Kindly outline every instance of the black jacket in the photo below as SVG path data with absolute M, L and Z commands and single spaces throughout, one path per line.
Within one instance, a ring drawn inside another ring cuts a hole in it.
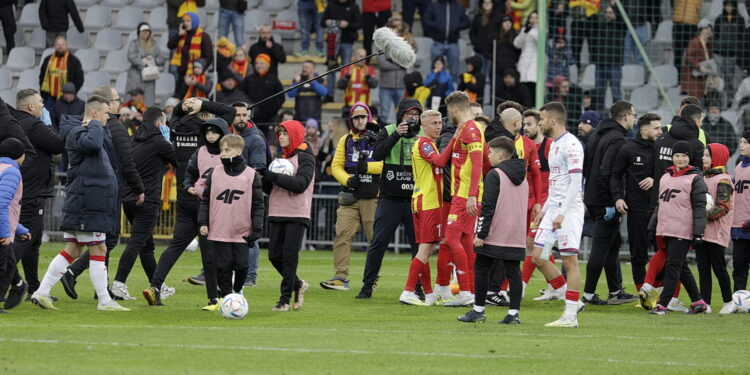
M 159 203 L 161 201 L 162 185 L 162 181 L 167 163 L 168 164 L 176 165 L 176 158 L 174 148 L 171 143 L 165 140 L 158 128 L 151 123 L 145 122 L 137 129 L 132 142 L 132 148 L 136 167 L 145 188 L 145 202 Z M 128 187 L 126 190 L 124 202 L 137 200 L 136 194 Z
M 693 219 L 693 226 L 692 233 L 694 237 L 700 237 L 704 235 L 707 220 L 706 205 L 707 186 L 699 169 L 692 166 L 689 166 L 692 168 L 683 174 L 694 176 L 691 186 L 691 203 L 693 208 L 691 212 Z M 658 204 L 657 204 L 648 226 L 648 232 L 655 232 L 658 222 Z M 658 176 L 659 181 L 665 173 L 663 173 Z M 673 173 L 670 169 L 666 173 Z
M 321 25 L 324 30 L 327 28 L 326 21 L 330 19 L 338 21 L 345 20 L 349 23 L 346 28 L 341 29 L 341 34 L 340 43 L 354 43 L 358 38 L 358 31 L 362 26 L 362 19 L 358 4 L 353 0 L 349 0 L 342 4 L 338 1 L 329 1 L 321 20 Z
M 84 27 L 74 0 L 41 0 L 39 7 L 39 20 L 42 28 L 46 31 L 67 31 L 69 27 L 69 15 L 72 19 L 79 33 L 84 33 Z
M 224 88 L 220 91 L 216 91 L 216 101 L 225 104 L 230 105 L 236 102 L 249 102 L 247 95 L 242 91 L 239 86 L 232 90 L 228 90 Z
M 69 103 L 65 101 L 62 97 L 56 101 L 52 115 L 52 123 L 56 130 L 59 130 L 59 124 L 61 116 L 63 115 L 82 116 L 84 111 L 85 106 L 85 102 L 76 96 L 73 101 Z
M 315 156 L 313 154 L 310 147 L 304 150 L 296 149 L 289 156 L 298 155 L 298 166 L 294 176 L 289 176 L 277 173 L 275 181 L 271 182 L 268 172 L 263 178 L 263 191 L 269 196 L 274 185 L 287 190 L 293 193 L 298 194 L 305 192 L 314 177 L 316 166 Z M 291 222 L 300 223 L 309 226 L 311 222 L 309 218 L 269 217 L 269 222 Z
M 496 165 L 489 171 L 484 180 L 484 189 L 483 193 L 481 214 L 478 220 L 477 231 L 477 238 L 484 239 L 488 237 L 493 218 L 494 216 L 498 198 L 501 193 L 500 188 L 500 177 L 494 168 L 498 168 L 504 172 L 513 184 L 517 186 L 524 182 L 526 174 L 526 164 L 523 158 L 516 158 L 504 161 Z M 525 253 L 525 248 L 515 248 L 491 245 L 485 244 L 484 246 L 475 248 L 476 253 L 499 259 L 520 261 L 524 259 Z
M 459 82 L 457 90 L 462 91 L 470 91 L 477 94 L 476 102 L 481 104 L 483 102 L 485 83 L 485 77 L 483 74 L 483 59 L 479 56 L 475 55 L 467 58 L 467 62 L 473 64 L 473 70 L 471 73 L 475 79 L 474 83 L 464 82 L 463 75 L 459 76 Z
M 178 11 L 181 4 L 185 2 L 185 0 L 166 0 L 167 6 L 167 25 L 170 30 L 177 30 L 181 22 L 181 18 L 177 16 Z M 205 0 L 196 0 L 195 2 L 197 7 L 204 7 L 206 2 Z M 199 20 L 204 23 L 208 20 Z
M 496 37 L 499 26 L 499 15 L 495 12 L 489 17 L 486 24 L 482 26 L 482 12 L 478 12 L 475 16 L 470 26 L 469 35 L 471 42 L 475 52 L 482 55 L 490 60 L 493 52 L 493 42 Z
M 261 234 L 263 230 L 263 226 L 265 210 L 265 206 L 260 175 L 256 174 L 252 186 L 252 204 L 251 208 L 252 234 Z M 209 212 L 210 204 L 215 203 L 210 200 L 212 183 L 211 178 L 214 168 L 210 168 L 206 173 L 205 187 L 200 204 L 198 215 L 198 224 L 201 226 L 208 226 L 210 217 Z M 231 166 L 219 166 L 230 176 L 237 176 L 249 168 L 245 163 L 241 155 Z
M 247 76 L 243 81 L 241 85 L 241 89 L 252 103 L 258 102 L 273 94 L 277 93 L 283 90 L 283 86 L 277 77 L 270 72 L 264 76 L 254 73 Z M 274 121 L 285 100 L 285 95 L 278 95 L 277 97 L 268 101 L 263 104 L 252 109 L 253 121 L 257 124 L 266 127 Z
M 36 158 L 36 151 L 23 129 L 11 113 L 10 109 L 13 108 L 9 105 L 6 105 L 4 101 L 0 97 L 0 142 L 8 138 L 17 138 L 26 146 L 24 151 L 27 159 Z M 28 162 L 24 162 L 25 165 Z
M 196 148 L 194 152 L 190 157 L 187 163 L 181 185 L 186 194 L 188 189 L 194 186 L 201 176 L 200 175 L 200 170 L 198 164 L 198 158 L 199 148 Z M 205 138 L 202 131 L 200 133 L 204 141 L 207 150 L 211 155 L 220 155 L 219 140 L 212 144 L 205 143 Z M 224 127 L 224 124 L 215 124 L 221 132 L 221 137 L 230 133 L 229 132 L 228 125 Z
M 451 139 L 455 134 L 457 127 L 451 122 L 449 118 L 443 118 L 441 132 L 437 144 L 438 148 L 440 152 L 444 151 L 447 147 Z M 449 164 L 443 168 L 443 202 L 451 202 L 452 198 L 451 191 L 451 165 Z
M 413 192 L 413 183 L 414 185 L 411 154 L 412 148 L 415 142 L 415 138 L 406 138 L 401 136 L 394 130 L 389 134 L 387 128 L 383 126 L 377 135 L 372 157 L 375 161 L 384 161 L 383 170 L 381 176 L 380 196 L 391 199 L 400 200 L 410 200 Z M 422 109 L 421 105 L 418 100 L 411 98 L 404 98 L 398 105 L 396 117 L 396 123 L 388 127 L 398 126 L 405 112 L 412 108 L 418 108 L 421 113 Z M 398 164 L 390 163 L 386 160 L 393 150 L 395 146 L 398 148 L 399 160 Z
M 488 125 L 485 131 L 485 140 L 488 142 L 494 139 L 502 136 L 506 136 L 512 140 L 516 139 L 511 132 L 504 128 L 504 127 L 500 121 L 500 117 L 496 116 Z
M 75 87 L 76 93 L 82 88 L 84 81 L 84 73 L 79 59 L 70 51 L 68 58 L 67 81 L 72 82 Z M 42 87 L 51 55 L 44 58 L 39 73 L 39 85 Z M 43 98 L 48 98 L 50 95 L 46 92 L 40 90 Z
M 106 127 L 116 152 L 117 162 L 119 166 L 119 172 L 117 175 L 118 185 L 120 188 L 120 197 L 124 192 L 124 188 L 123 184 L 127 186 L 130 191 L 137 195 L 144 192 L 144 186 L 138 173 L 134 159 L 130 136 L 124 125 L 120 122 L 116 116 L 111 114 Z
M 247 0 L 219 0 L 220 7 L 224 9 L 235 11 L 239 13 L 243 13 L 247 10 L 248 6 Z
M 422 17 L 424 35 L 434 40 L 435 42 L 452 44 L 458 42 L 460 31 L 471 27 L 471 22 L 466 14 L 464 6 L 456 0 L 438 0 L 431 3 Z
M 612 200 L 616 202 L 619 199 L 624 199 L 628 206 L 628 212 L 638 212 L 645 213 L 650 212 L 650 190 L 643 191 L 639 186 L 639 182 L 648 177 L 654 178 L 653 169 L 653 141 L 642 139 L 638 133 L 637 138 L 624 144 L 620 149 L 613 163 L 610 176 L 610 191 L 612 196 Z
M 584 203 L 588 206 L 613 206 L 614 202 L 610 190 L 610 177 L 615 160 L 620 149 L 626 142 L 626 129 L 610 117 L 601 121 L 589 137 L 585 152 L 583 174 L 584 172 L 585 184 Z
M 502 83 L 502 76 L 506 69 L 512 68 L 515 69 L 520 56 L 520 49 L 516 48 L 513 44 L 517 32 L 511 28 L 512 35 L 509 41 L 502 42 L 498 40 L 497 43 L 497 47 L 495 55 L 496 65 L 495 64 L 496 80 L 498 85 Z
M 656 207 L 658 203 L 659 182 L 661 177 L 672 163 L 672 148 L 675 143 L 682 140 L 686 141 L 690 144 L 692 151 L 690 158 L 690 164 L 697 168 L 698 170 L 702 170 L 702 158 L 705 147 L 699 139 L 699 129 L 693 120 L 676 116 L 673 117 L 670 130 L 661 138 L 654 142 L 654 185 L 652 189 L 650 202 L 652 208 Z
M 51 128 L 27 112 L 21 111 L 8 106 L 9 111 L 21 127 L 36 151 L 36 155 L 27 157 L 20 169 L 23 177 L 23 200 L 34 199 L 42 197 L 52 197 L 52 189 L 54 182 L 54 172 L 53 155 L 61 154 L 66 149 L 62 138 Z
M 533 99 L 527 87 L 520 83 L 520 75 L 517 71 L 513 71 L 516 78 L 516 84 L 513 86 L 506 86 L 500 74 L 497 78 L 494 105 L 495 109 L 498 104 L 507 101 L 514 101 L 520 104 L 525 108 L 533 107 Z
M 278 76 L 278 65 L 280 64 L 286 63 L 287 57 L 283 45 L 271 40 L 272 44 L 271 48 L 266 47 L 265 42 L 259 38 L 258 41 L 250 47 L 248 55 L 254 65 L 257 56 L 261 54 L 267 54 L 271 59 L 269 73 Z
M 607 21 L 603 19 L 596 21 L 593 32 L 593 38 L 591 58 L 592 63 L 598 65 L 622 65 L 624 49 L 623 46 L 627 30 L 619 12 L 615 11 L 617 19 L 613 21 Z
M 714 38 L 714 52 L 725 57 L 735 57 L 741 54 L 748 37 L 744 18 L 738 14 L 736 6 L 735 11 L 731 19 L 724 9 L 721 15 L 717 17 L 713 26 Z

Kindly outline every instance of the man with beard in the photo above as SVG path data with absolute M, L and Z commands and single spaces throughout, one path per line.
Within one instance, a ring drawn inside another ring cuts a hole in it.
M 249 48 L 249 55 L 252 62 L 254 65 L 257 57 L 262 54 L 265 54 L 270 57 L 270 65 L 269 72 L 275 76 L 278 76 L 278 65 L 281 63 L 286 63 L 286 54 L 283 45 L 275 42 L 273 38 L 271 25 L 264 25 L 259 28 L 259 40 Z
M 81 89 L 84 82 L 84 75 L 80 61 L 69 51 L 67 41 L 64 36 L 59 36 L 55 39 L 54 46 L 54 52 L 45 58 L 42 63 L 39 75 L 39 85 L 44 104 L 48 111 L 54 112 L 54 102 L 63 95 L 63 87 L 66 82 L 72 82 L 75 86 L 75 92 Z

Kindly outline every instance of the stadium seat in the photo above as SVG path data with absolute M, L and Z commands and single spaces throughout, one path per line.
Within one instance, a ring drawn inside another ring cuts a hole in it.
M 43 51 L 46 47 L 46 32 L 41 27 L 37 27 L 32 31 L 31 38 L 29 45 L 31 47 L 36 51 Z
M 5 102 L 11 105 L 15 105 L 16 95 L 19 90 L 20 89 L 14 88 L 9 89 L 0 91 L 0 98 Z
M 205 5 L 203 8 L 207 11 L 214 12 L 218 13 L 220 6 L 219 1 L 217 0 L 207 0 L 205 1 Z M 247 8 L 250 9 L 250 7 Z
M 247 4 L 247 9 L 253 9 L 257 8 L 260 2 L 260 0 L 247 0 L 248 6 Z
M 168 28 L 167 27 L 166 22 L 167 14 L 167 10 L 164 6 L 152 9 L 148 19 L 148 22 L 153 32 L 166 32 Z
M 42 52 L 40 62 L 41 65 L 41 61 L 45 60 L 43 59 L 50 55 L 54 52 L 54 48 L 47 48 Z
M 263 0 L 259 8 L 272 13 L 276 13 L 287 8 L 291 5 L 291 0 Z
M 132 0 L 101 0 L 101 5 L 111 8 L 122 8 L 130 4 Z
M 155 84 L 156 88 L 155 97 L 161 99 L 162 103 L 170 97 L 174 95 L 175 87 L 175 80 L 173 75 L 165 72 L 161 73 Z
M 106 58 L 104 63 L 103 70 L 107 72 L 112 74 L 116 74 L 127 71 L 131 65 L 128 59 L 128 52 L 126 48 L 114 50 L 109 52 Z
M 667 97 L 670 102 L 675 110 L 678 110 L 680 106 L 682 99 L 687 96 L 681 94 L 680 89 L 679 87 L 672 87 L 666 90 Z
M 299 28 L 298 13 L 292 10 L 287 9 L 278 13 L 275 20 L 272 22 L 274 33 L 279 35 L 283 38 L 293 38 Z
M 739 116 L 738 112 L 734 110 L 727 110 L 725 111 L 720 115 L 732 125 L 736 132 L 739 130 L 737 124 Z
M 27 29 L 39 28 L 40 24 L 39 15 L 39 2 L 32 2 L 34 3 L 29 3 L 24 6 L 21 11 L 21 15 L 18 22 L 18 26 L 22 28 Z
M 35 63 L 35 54 L 34 50 L 30 47 L 16 47 L 11 50 L 7 61 L 6 66 L 13 71 L 16 72 L 22 71 L 33 67 Z
M 142 22 L 143 18 L 143 9 L 137 7 L 131 6 L 127 6 L 119 10 L 116 20 L 112 28 L 117 30 L 128 31 L 135 30 L 138 24 Z
M 160 0 L 136 0 L 133 2 L 133 6 L 135 6 L 148 9 L 152 9 L 152 12 L 159 7 L 164 4 L 164 2 Z M 165 22 L 166 18 L 161 22 Z M 152 26 L 153 28 L 153 23 Z
M 90 96 L 94 89 L 100 86 L 106 85 L 110 85 L 110 77 L 109 73 L 102 71 L 93 71 L 86 74 L 83 86 L 79 92 L 79 96 L 83 98 Z
M 641 86 L 645 83 L 645 70 L 642 65 L 633 64 L 629 64 L 622 67 L 622 81 L 621 85 L 623 89 L 627 90 L 631 90 Z
M 99 0 L 75 0 L 76 6 L 78 7 L 79 11 L 87 8 L 97 4 L 101 1 Z
M 21 74 L 18 81 L 16 88 L 21 89 L 32 88 L 39 91 L 39 68 L 31 68 L 33 69 L 24 70 Z M 15 99 L 13 102 L 15 103 Z
M 432 38 L 422 37 L 416 37 L 415 39 L 417 46 L 417 60 L 423 60 L 425 59 L 430 60 L 431 56 L 431 49 L 433 42 Z
M 115 87 L 115 88 L 120 95 L 123 96 L 126 94 L 127 77 L 127 73 L 128 72 L 124 71 L 120 73 L 119 73 L 116 80 Z
M 653 109 L 657 108 L 659 101 L 659 95 L 657 90 L 655 87 L 646 85 L 634 89 L 631 93 L 630 97 L 630 101 L 633 105 L 638 113 L 645 113 Z
M 161 33 L 163 34 L 159 37 L 158 46 L 159 46 L 161 55 L 165 57 L 165 58 L 169 57 L 169 53 L 170 51 L 167 46 L 169 38 L 168 33 Z
M 678 73 L 676 68 L 672 65 L 662 65 L 654 67 L 654 71 L 655 75 L 659 77 L 660 80 L 665 89 L 677 86 L 678 82 Z M 652 75 L 649 80 L 649 85 L 657 86 L 656 81 L 654 75 Z
M 85 17 L 83 22 L 84 26 L 87 30 L 100 30 L 106 28 L 110 26 L 112 22 L 111 18 L 111 8 L 100 5 L 94 5 L 88 9 Z
M 656 34 L 653 41 L 659 43 L 667 44 L 671 45 L 673 41 L 672 38 L 672 31 L 673 23 L 670 19 L 660 22 L 657 28 Z
M 0 67 L 0 90 L 4 90 L 8 89 L 12 87 L 12 75 L 10 69 L 6 67 Z
M 595 86 L 595 68 L 596 68 L 594 64 L 588 64 L 584 70 L 583 78 L 579 86 L 584 90 L 592 90 Z
M 578 66 L 577 64 L 573 64 L 569 66 L 570 81 L 571 83 L 576 85 L 577 87 L 579 77 Z
M 88 49 L 80 49 L 75 52 L 75 56 L 80 60 L 83 71 L 86 73 L 100 69 L 99 68 L 99 51 L 90 48 Z
M 267 11 L 258 9 L 252 9 L 246 13 L 245 18 L 245 33 L 249 33 L 253 35 L 257 35 L 258 33 L 259 27 L 265 24 L 269 24 L 271 19 L 270 15 Z
M 68 41 L 68 45 L 71 50 L 83 49 L 84 48 L 89 48 L 90 44 L 90 35 L 88 31 L 84 31 L 83 33 L 79 33 L 75 27 L 71 27 L 73 28 L 68 29 L 66 37 Z
M 110 29 L 102 29 L 96 36 L 93 48 L 98 49 L 102 54 L 108 53 L 107 52 L 122 48 L 122 38 L 120 32 Z

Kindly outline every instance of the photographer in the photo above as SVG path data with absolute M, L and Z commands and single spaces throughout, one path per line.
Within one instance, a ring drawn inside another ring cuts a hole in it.
M 350 121 L 346 121 L 351 131 L 345 136 L 340 138 L 334 154 L 331 167 L 333 175 L 342 186 L 342 190 L 339 195 L 339 206 L 336 213 L 337 217 L 335 230 L 336 236 L 333 249 L 335 275 L 331 279 L 320 282 L 321 288 L 333 290 L 349 290 L 349 282 L 348 278 L 352 239 L 359 229 L 361 221 L 368 242 L 372 241 L 373 225 L 380 175 L 383 169 L 383 163 L 373 160 L 373 154 L 375 141 L 373 131 L 369 129 L 373 120 L 369 107 L 363 103 L 357 102 L 352 107 L 349 113 Z
M 419 116 L 423 110 L 418 100 L 406 98 L 399 103 L 397 114 L 398 124 L 392 124 L 385 127 L 379 132 L 372 159 L 384 161 L 380 195 L 375 216 L 375 232 L 367 253 L 367 258 L 364 271 L 363 286 L 357 298 L 371 298 L 373 287 L 377 281 L 384 254 L 399 225 L 402 224 L 414 255 L 418 249 L 415 240 L 411 206 L 411 200 L 414 183 L 412 172 L 412 149 L 415 142 L 415 137 L 420 130 Z
M 287 96 L 291 98 L 295 98 L 295 118 L 303 124 L 310 118 L 314 119 L 319 123 L 321 122 L 322 106 L 323 97 L 328 96 L 328 90 L 324 84 L 319 80 L 315 80 L 298 88 L 288 91 Z M 311 60 L 305 60 L 302 65 L 302 69 L 301 73 L 295 73 L 292 85 L 305 81 L 318 75 L 315 71 L 315 63 Z

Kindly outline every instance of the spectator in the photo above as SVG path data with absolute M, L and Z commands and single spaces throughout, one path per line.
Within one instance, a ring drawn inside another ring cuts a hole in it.
M 673 48 L 675 67 L 680 71 L 682 70 L 683 60 L 686 54 L 686 49 L 691 39 L 698 31 L 698 25 L 700 21 L 701 9 L 703 0 L 673 0 L 673 26 L 672 30 L 673 38 Z
M 562 29 L 564 33 L 567 25 L 566 21 L 567 15 L 567 8 L 568 0 L 550 0 L 549 3 L 549 7 L 548 16 L 549 18 L 547 35 L 552 35 Z
M 340 56 L 342 64 L 350 61 L 353 49 L 353 44 L 358 38 L 358 31 L 361 27 L 362 21 L 358 6 L 354 0 L 332 0 L 328 4 L 321 20 L 321 26 L 327 27 L 328 57 L 327 64 L 329 69 L 334 68 L 338 66 L 337 58 Z M 335 85 L 335 80 L 330 79 L 327 85 L 329 93 L 325 101 L 333 101 Z
M 145 102 L 147 106 L 153 106 L 155 102 L 155 78 L 144 81 L 142 73 L 147 66 L 162 66 L 165 61 L 161 54 L 160 48 L 153 37 L 149 23 L 140 23 L 137 28 L 137 39 L 130 41 L 128 47 L 128 59 L 131 65 L 128 71 L 126 90 L 130 91 L 135 88 L 139 88 L 143 89 L 145 97 Z
M 169 39 L 177 35 L 181 26 L 183 17 L 186 12 L 197 12 L 198 7 L 205 7 L 205 0 L 167 0 L 167 21 L 168 35 Z M 172 58 L 172 54 L 175 51 L 170 51 L 170 59 Z
M 325 55 L 323 40 L 323 30 L 321 24 L 321 20 L 325 7 L 325 1 L 321 0 L 299 0 L 297 5 L 298 9 L 298 15 L 301 37 L 301 50 L 295 54 L 300 57 L 311 56 L 321 57 Z M 310 38 L 311 32 L 315 32 L 315 46 L 317 50 L 314 54 L 310 52 Z
M 391 15 L 391 0 L 362 0 L 362 9 L 363 41 L 363 45 L 368 56 L 372 53 L 372 37 L 375 29 L 385 26 Z
M 122 107 L 125 107 L 133 109 L 142 115 L 145 111 L 147 107 L 144 101 L 144 90 L 138 87 L 137 87 L 127 92 L 130 97 L 128 101 L 122 104 Z
M 418 9 L 423 22 L 424 21 L 424 17 L 427 12 L 432 0 L 402 0 L 402 7 L 403 21 L 408 25 L 410 30 L 413 30 L 413 23 L 415 11 Z M 424 31 L 424 24 L 421 25 Z
M 257 57 L 261 54 L 265 54 L 270 57 L 270 73 L 278 77 L 278 64 L 287 62 L 286 54 L 282 45 L 274 41 L 271 27 L 267 25 L 260 26 L 258 41 L 249 48 L 249 56 L 254 65 Z
M 315 119 L 311 118 L 306 121 L 305 126 L 305 134 L 304 141 L 308 143 L 311 146 L 314 156 L 318 157 L 324 141 L 320 134 L 319 123 Z
M 471 26 L 471 22 L 466 15 L 464 7 L 461 3 L 456 0 L 438 0 L 430 4 L 422 18 L 423 30 L 425 36 L 431 38 L 433 42 L 431 53 L 432 61 L 441 56 L 447 57 L 447 68 L 451 75 L 454 83 L 459 82 L 459 47 L 458 42 L 460 31 L 467 29 Z
M 600 1 L 571 1 L 568 6 L 570 15 L 572 19 L 571 28 L 571 49 L 574 55 L 576 62 L 579 63 L 584 42 L 588 41 L 590 47 L 592 43 L 591 37 L 594 36 L 595 31 L 596 16 L 600 10 Z M 582 64 L 578 69 L 579 73 L 584 71 Z
M 65 37 L 69 27 L 69 17 L 72 19 L 79 33 L 84 33 L 84 27 L 74 0 L 41 0 L 39 7 L 39 20 L 42 28 L 46 33 L 46 46 L 50 47 L 55 44 L 58 37 Z
M 227 69 L 236 74 L 242 79 L 246 77 L 248 73 L 248 68 L 251 67 L 250 60 L 247 52 L 242 48 L 237 48 L 234 53 L 232 60 L 228 66 Z M 252 71 L 252 68 L 249 69 Z
M 406 40 L 412 47 L 415 53 L 419 50 L 418 49 L 415 39 L 409 31 L 408 25 L 404 23 L 402 18 L 399 16 L 392 16 L 388 21 L 387 26 L 393 30 L 396 34 Z
M 428 96 L 429 98 L 431 90 L 423 85 L 423 81 L 422 76 L 418 71 L 414 71 L 404 75 L 404 86 L 406 90 L 405 98 L 413 98 L 418 100 L 423 108 L 425 108 Z
M 230 25 L 233 31 L 235 43 L 238 48 L 244 44 L 244 14 L 248 6 L 247 0 L 220 0 L 219 18 L 218 23 L 220 37 L 229 37 Z
M 355 64 L 347 67 L 342 70 L 337 84 L 338 88 L 344 90 L 344 108 L 353 106 L 357 102 L 363 102 L 369 106 L 371 101 L 371 90 L 377 87 L 379 82 L 375 75 L 375 71 L 373 67 L 369 66 L 363 58 L 366 57 L 364 48 L 357 48 L 352 57 L 352 61 L 362 60 Z
M 2 25 L 3 32 L 6 43 L 6 53 L 9 53 L 15 46 L 15 42 L 16 24 L 13 6 L 16 5 L 16 0 L 0 0 L 0 22 Z
M 495 58 L 495 76 L 500 76 L 504 74 L 508 68 L 516 69 L 516 65 L 520 56 L 520 50 L 514 46 L 514 41 L 517 35 L 517 31 L 514 29 L 511 17 L 507 15 L 500 16 L 498 32 L 496 42 L 497 44 Z
M 73 82 L 76 94 L 84 84 L 84 76 L 80 61 L 69 51 L 67 41 L 64 36 L 59 36 L 55 39 L 54 46 L 54 52 L 45 58 L 42 63 L 39 75 L 39 84 L 41 88 L 41 95 L 44 100 L 45 107 L 50 111 L 54 110 L 54 102 L 62 96 L 62 88 L 66 82 Z
M 53 127 L 57 130 L 59 130 L 59 123 L 62 115 L 82 116 L 84 111 L 85 103 L 76 96 L 76 92 L 74 84 L 71 82 L 66 82 L 63 86 L 62 90 L 63 94 L 55 103 L 52 115 Z
M 606 6 L 602 19 L 595 23 L 595 32 L 593 38 L 593 45 L 591 57 L 591 62 L 596 65 L 596 92 L 594 105 L 598 109 L 603 109 L 606 90 L 609 85 L 611 89 L 613 102 L 621 101 L 622 97 L 621 83 L 622 79 L 623 46 L 626 29 L 624 22 L 619 18 L 613 6 Z
M 582 112 L 580 103 L 582 94 L 581 90 L 570 82 L 570 80 L 562 76 L 556 76 L 553 80 L 553 85 L 551 95 L 549 95 L 547 102 L 552 101 L 556 101 L 564 104 L 567 111 L 566 112 L 567 115 L 566 124 L 570 129 L 574 128 L 576 123 Z
M 648 22 L 652 22 L 652 26 L 658 24 L 661 20 L 659 5 L 659 0 L 631 0 L 622 3 L 635 31 L 641 44 L 646 48 L 646 44 L 649 40 L 650 31 L 648 27 Z M 624 43 L 624 59 L 623 64 L 637 64 L 646 67 L 644 60 L 633 39 L 630 32 L 626 32 Z
M 550 39 L 548 48 L 549 53 L 548 60 L 547 77 L 546 81 L 547 87 L 552 86 L 554 78 L 558 76 L 562 76 L 569 80 L 570 76 L 570 71 L 569 67 L 576 64 L 576 62 L 565 38 L 564 33 L 564 29 L 559 29 L 556 37 Z M 569 109 L 567 105 L 565 109 Z
M 465 61 L 467 69 L 467 72 L 463 73 L 457 88 L 460 91 L 465 91 L 469 97 L 471 103 L 477 103 L 482 104 L 484 97 L 485 78 L 482 73 L 483 69 L 483 58 L 476 55 L 467 58 Z
M 729 150 L 736 150 L 738 145 L 738 137 L 734 129 L 733 125 L 729 123 L 726 119 L 722 117 L 720 106 L 713 104 L 708 107 L 707 113 L 701 128 L 706 133 L 710 134 L 712 142 L 720 143 L 729 148 Z
M 322 100 L 328 93 L 326 86 L 317 79 L 298 88 L 291 90 L 287 93 L 288 96 L 295 99 L 295 107 L 296 119 L 302 123 L 306 122 L 309 118 L 320 122 L 322 115 Z M 318 75 L 315 71 L 315 63 L 311 60 L 305 60 L 302 65 L 302 71 L 294 74 L 294 79 L 291 85 L 296 85 L 301 82 L 306 81 Z
M 271 64 L 271 57 L 266 54 L 261 54 L 255 57 L 255 72 L 245 78 L 241 86 L 241 89 L 252 103 L 258 102 L 273 94 L 277 93 L 283 90 L 281 83 L 277 77 L 269 71 Z M 270 134 L 273 129 L 273 121 L 284 102 L 284 96 L 280 95 L 259 106 L 253 108 L 253 120 L 265 134 Z
M 225 69 L 219 74 L 220 86 L 220 90 L 217 90 L 216 95 L 216 101 L 221 103 L 228 104 L 239 102 L 250 102 L 247 96 L 239 87 L 241 80 L 237 74 Z
M 724 91 L 730 96 L 734 93 L 736 88 L 735 81 L 738 77 L 735 73 L 737 63 L 738 63 L 748 37 L 750 37 L 745 28 L 745 20 L 737 11 L 737 1 L 733 0 L 724 0 L 722 14 L 716 18 L 713 29 L 715 44 L 715 53 L 721 57 L 718 61 L 720 70 L 725 83 Z
M 712 27 L 708 21 L 702 20 L 699 26 L 699 32 L 689 43 L 685 52 L 684 58 L 680 75 L 682 90 L 686 95 L 693 96 L 699 99 L 703 99 L 708 90 L 706 83 L 709 79 L 713 80 L 717 77 L 718 71 L 718 67 L 712 59 L 713 54 L 712 37 Z
M 228 68 L 234 58 L 234 54 L 239 50 L 243 49 L 238 47 L 226 37 L 221 37 L 215 42 L 216 56 L 216 66 L 218 71 L 220 71 Z
M 192 74 L 186 74 L 181 83 L 178 96 L 182 96 L 183 100 L 192 97 L 207 98 L 213 88 L 213 80 L 208 75 L 206 71 L 205 72 L 206 66 L 204 59 L 197 59 L 192 63 L 193 69 Z
M 285 121 L 289 121 L 294 120 L 295 116 L 294 112 L 289 110 L 283 110 L 285 111 L 281 111 L 278 117 L 278 121 L 276 122 L 280 123 Z
M 514 68 L 508 68 L 503 74 L 502 79 L 503 80 L 496 85 L 495 102 L 494 108 L 498 104 L 508 101 L 514 101 L 520 104 L 525 108 L 529 108 L 532 107 L 532 97 L 526 86 L 519 83 L 519 72 Z
M 485 78 L 488 78 L 492 63 L 493 41 L 496 39 L 499 25 L 498 22 L 500 18 L 493 8 L 493 0 L 480 0 L 481 8 L 474 18 L 471 25 L 469 33 L 470 40 L 475 52 L 483 61 L 483 68 L 482 72 Z
M 537 77 L 537 49 L 538 27 L 538 14 L 534 11 L 529 15 L 525 26 L 522 31 L 518 34 L 514 40 L 514 46 L 522 51 L 517 64 L 517 68 L 520 73 L 520 81 L 529 91 L 532 101 L 535 100 L 536 85 Z
M 426 78 L 423 85 L 430 90 L 430 94 L 426 101 L 427 108 L 438 110 L 442 108 L 444 112 L 445 110 L 444 100 L 450 93 L 454 91 L 454 85 L 453 80 L 449 73 L 446 71 L 445 58 L 442 56 L 438 56 L 433 61 L 433 70 Z
M 167 46 L 170 50 L 175 50 L 170 62 L 170 71 L 176 78 L 176 82 L 178 89 L 183 85 L 184 77 L 193 74 L 193 63 L 199 59 L 203 59 L 205 64 L 203 66 L 204 70 L 209 68 L 213 61 L 213 45 L 209 35 L 200 27 L 200 21 L 198 15 L 192 12 L 186 12 L 182 17 L 182 21 L 178 33 L 170 37 Z
M 516 14 L 520 14 L 520 22 L 526 24 L 533 13 L 535 13 L 537 8 L 537 0 L 516 0 L 514 1 L 508 1 L 510 7 Z
M 578 121 L 577 132 L 578 136 L 581 137 L 587 138 L 593 131 L 598 125 L 601 119 L 599 112 L 592 110 L 588 110 L 583 113 Z
M 178 99 L 174 97 L 169 97 L 164 104 L 164 106 L 163 110 L 167 118 L 167 123 L 171 120 L 174 109 L 180 103 L 179 99 Z
M 381 117 L 386 123 L 392 123 L 395 118 L 396 107 L 404 96 L 404 77 L 406 73 L 406 69 L 397 64 L 389 57 L 385 53 L 378 56 L 379 94 Z

